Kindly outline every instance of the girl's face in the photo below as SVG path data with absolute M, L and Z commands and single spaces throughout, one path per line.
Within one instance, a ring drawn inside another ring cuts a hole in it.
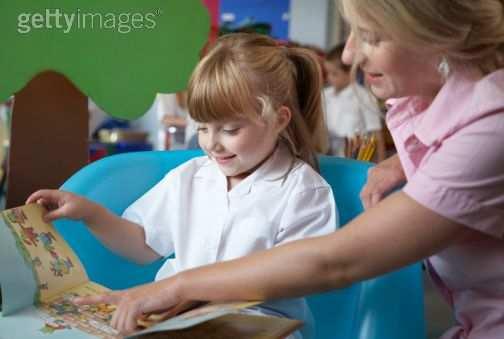
M 280 131 L 273 124 L 269 124 L 263 121 L 244 118 L 239 118 L 230 120 L 198 124 L 198 135 L 199 143 L 201 147 L 211 159 L 215 161 L 224 175 L 228 177 L 229 188 L 231 188 L 250 174 L 265 160 L 271 155 L 276 145 Z
M 417 49 L 413 50 L 404 47 L 387 37 L 372 30 L 365 25 L 361 25 L 357 28 L 359 39 L 354 31 L 349 35 L 342 58 L 344 63 L 351 64 L 355 61 L 359 64 L 364 74 L 366 82 L 376 97 L 383 99 L 396 98 L 410 96 L 421 96 L 431 98 L 435 96 L 443 84 L 442 77 L 436 69 L 441 57 Z

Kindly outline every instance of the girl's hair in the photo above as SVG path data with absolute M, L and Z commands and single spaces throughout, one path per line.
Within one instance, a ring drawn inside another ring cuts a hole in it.
M 291 110 L 292 116 L 290 123 L 282 133 L 280 137 L 285 140 L 293 156 L 303 160 L 318 170 L 316 152 L 325 153 L 328 147 L 328 141 L 321 101 L 322 80 L 320 68 L 316 56 L 306 49 L 281 46 L 272 39 L 266 36 L 252 33 L 237 33 L 223 36 L 217 40 L 213 47 L 197 66 L 190 79 L 188 89 L 188 108 L 191 116 L 195 121 L 204 122 L 217 121 L 239 117 L 268 120 L 273 118 L 280 107 L 285 106 Z
M 485 74 L 491 73 L 495 70 L 504 66 L 504 0 L 357 0 L 343 0 L 341 4 L 345 16 L 355 23 L 362 19 L 374 29 L 395 41 L 414 49 L 429 50 L 447 58 L 449 63 L 455 65 L 469 65 L 477 67 Z

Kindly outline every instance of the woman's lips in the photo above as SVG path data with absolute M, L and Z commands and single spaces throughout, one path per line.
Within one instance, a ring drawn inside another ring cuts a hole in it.
M 380 81 L 383 76 L 382 74 L 378 73 L 367 73 L 366 71 L 365 76 L 366 82 L 371 85 L 379 81 Z

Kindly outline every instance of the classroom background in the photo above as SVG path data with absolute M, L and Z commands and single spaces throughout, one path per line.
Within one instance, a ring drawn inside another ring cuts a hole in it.
M 298 46 L 311 49 L 320 57 L 321 67 L 327 80 L 324 59 L 327 52 L 333 47 L 344 42 L 349 30 L 337 11 L 337 0 L 210 0 L 203 0 L 210 13 L 212 25 L 209 38 L 210 43 L 220 35 L 235 32 L 256 32 L 269 35 L 278 40 L 281 44 Z M 88 103 L 89 117 L 89 162 L 114 154 L 133 151 L 190 149 L 198 147 L 195 122 L 189 118 L 185 102 L 185 92 L 175 93 L 158 93 L 151 107 L 141 118 L 131 121 L 113 119 L 90 98 Z M 429 338 L 437 338 L 442 332 L 452 322 L 448 308 L 433 289 L 431 282 L 425 278 L 425 299 L 427 331 Z M 5 203 L 6 177 L 10 139 L 10 126 L 15 98 L 13 97 L 0 105 L 0 159 L 2 166 L 0 173 L 0 193 L 2 208 Z M 350 137 L 342 136 L 345 151 L 337 155 L 358 158 L 362 160 L 377 161 L 376 147 L 365 129 L 355 133 Z M 377 132 L 384 139 L 386 156 L 394 153 L 394 147 L 383 122 L 382 129 Z M 376 102 L 380 114 L 384 114 L 383 103 Z M 351 144 L 354 149 L 348 149 Z M 327 117 L 331 112 L 326 112 Z

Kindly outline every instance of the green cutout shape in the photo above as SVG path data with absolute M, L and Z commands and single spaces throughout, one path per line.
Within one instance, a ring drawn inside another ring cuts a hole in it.
M 153 103 L 156 93 L 171 93 L 184 89 L 191 73 L 199 58 L 199 53 L 207 39 L 210 25 L 209 15 L 201 0 L 18 0 L 14 1 L 0 1 L 0 29 L 3 47 L 0 56 L 0 101 L 5 101 L 8 97 L 22 89 L 40 71 L 51 70 L 64 74 L 84 93 L 91 98 L 107 113 L 118 118 L 133 119 L 145 113 Z

